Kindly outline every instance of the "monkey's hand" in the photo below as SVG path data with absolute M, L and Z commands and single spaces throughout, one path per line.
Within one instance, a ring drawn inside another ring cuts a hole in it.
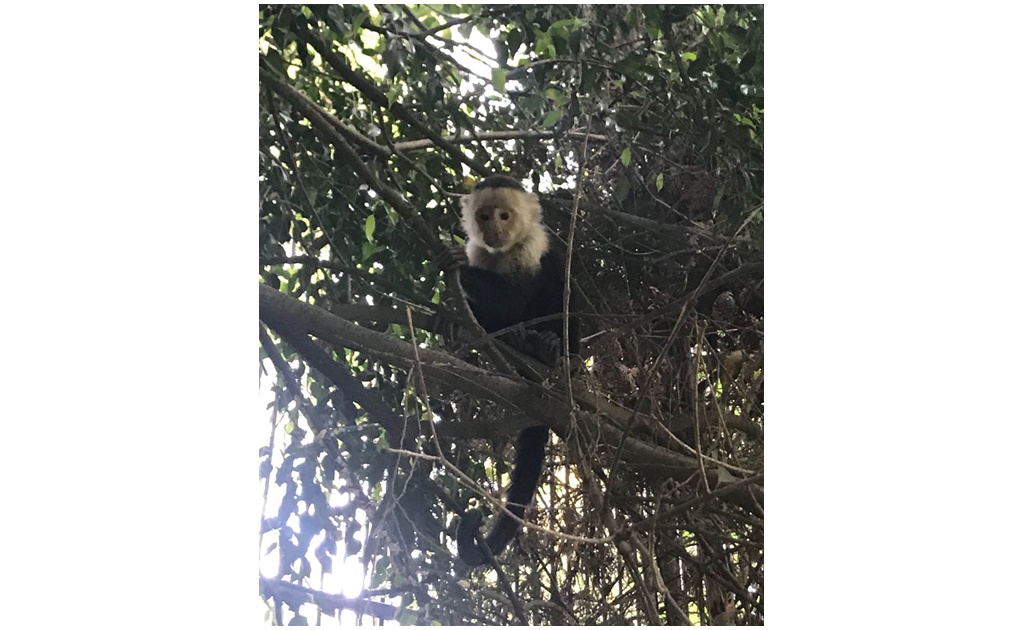
M 558 362 L 561 356 L 562 344 L 559 336 L 551 331 L 544 331 L 526 330 L 525 351 L 532 356 L 545 363 L 552 366 Z
M 515 349 L 533 357 L 533 352 L 531 348 L 531 335 L 535 334 L 534 331 L 525 329 L 523 326 L 519 325 L 502 334 L 499 338 L 504 342 Z
M 440 336 L 444 339 L 446 345 L 450 346 L 457 337 L 460 326 L 454 321 L 442 313 L 433 313 L 429 319 L 429 330 Z
M 561 356 L 561 342 L 559 336 L 549 331 L 539 331 L 518 326 L 500 336 L 503 341 L 518 350 L 548 365 L 555 365 Z
M 441 269 L 447 273 L 458 269 L 468 264 L 468 259 L 464 247 L 453 244 L 447 244 L 446 249 L 436 258 L 436 263 Z

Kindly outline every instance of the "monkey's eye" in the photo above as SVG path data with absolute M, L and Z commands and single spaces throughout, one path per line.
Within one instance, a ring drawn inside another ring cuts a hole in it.
M 488 221 L 490 217 L 488 213 L 479 213 L 478 217 L 480 221 Z
M 509 219 L 509 213 L 505 211 L 500 214 L 500 216 L 501 220 L 506 221 Z

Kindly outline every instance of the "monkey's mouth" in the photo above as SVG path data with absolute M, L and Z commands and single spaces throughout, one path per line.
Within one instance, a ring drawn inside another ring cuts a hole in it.
M 484 240 L 484 246 L 486 250 L 490 253 L 501 253 L 509 251 L 513 246 L 512 244 L 496 245 L 492 245 Z
M 502 245 L 499 239 L 484 237 L 484 243 L 486 250 L 492 253 L 497 253 L 505 251 L 511 248 L 509 244 Z

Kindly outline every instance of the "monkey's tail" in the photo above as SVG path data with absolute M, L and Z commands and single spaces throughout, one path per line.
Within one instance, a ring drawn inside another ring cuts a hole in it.
M 533 427 L 524 430 L 519 434 L 515 462 L 512 472 L 512 481 L 507 494 L 506 509 L 521 519 L 525 512 L 525 508 L 531 503 L 542 472 L 549 432 L 548 427 Z M 483 516 L 479 510 L 470 510 L 464 515 L 457 528 L 456 537 L 459 557 L 462 561 L 471 566 L 486 564 L 487 558 L 483 550 L 475 541 L 475 534 L 479 530 Z M 495 524 L 484 540 L 494 557 L 501 553 L 512 539 L 519 526 L 517 521 L 503 511 L 498 514 Z

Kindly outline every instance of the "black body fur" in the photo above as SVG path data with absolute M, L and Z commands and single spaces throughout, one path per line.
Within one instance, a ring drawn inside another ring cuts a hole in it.
M 461 268 L 460 278 L 476 319 L 487 332 L 492 332 L 539 318 L 557 316 L 541 322 L 526 324 L 527 331 L 556 336 L 564 352 L 563 326 L 564 258 L 547 247 L 542 255 L 537 269 L 520 268 L 510 273 L 502 273 L 469 265 Z M 506 501 L 507 510 L 521 519 L 538 486 L 544 463 L 549 430 L 545 425 L 525 429 L 519 434 L 515 461 Z M 487 563 L 486 555 L 476 542 L 475 535 L 482 521 L 482 515 L 477 509 L 466 513 L 459 524 L 456 538 L 460 560 L 472 566 Z M 492 554 L 496 556 L 505 549 L 519 527 L 519 523 L 502 510 L 485 540 Z M 511 188 L 522 191 L 522 185 L 505 176 L 490 176 L 475 188 Z M 572 354 L 579 354 L 580 336 L 577 319 L 570 316 L 567 349 Z M 535 222 L 535 230 L 545 230 L 538 215 L 530 220 Z M 514 251 L 488 254 L 492 256 L 517 256 Z M 541 360 L 549 361 L 552 357 L 537 356 Z M 575 312 L 574 305 L 570 305 L 569 313 Z

